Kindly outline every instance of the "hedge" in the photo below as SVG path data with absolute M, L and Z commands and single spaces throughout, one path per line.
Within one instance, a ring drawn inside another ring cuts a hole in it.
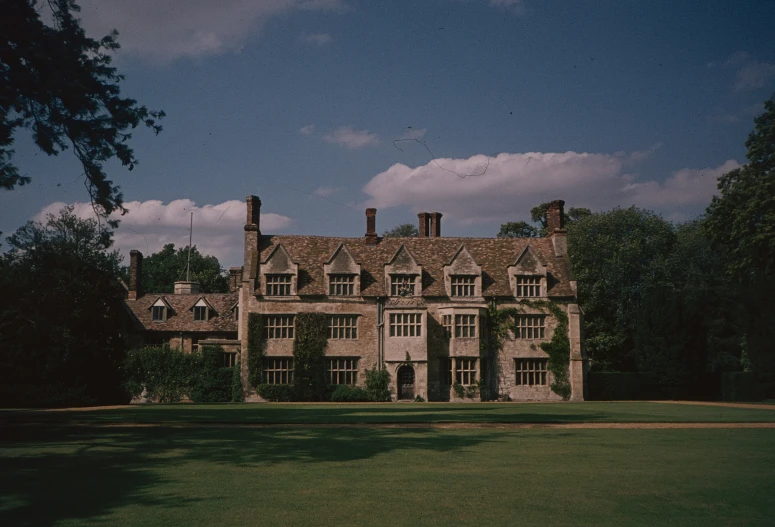
M 722 388 L 722 401 L 760 401 L 764 399 L 764 390 L 757 380 L 753 372 L 728 372 L 722 374 L 721 378 Z
M 659 387 L 657 380 L 652 374 L 646 373 L 622 372 L 589 372 L 588 377 L 588 400 L 652 400 L 661 398 Z
M 338 385 L 334 390 L 331 396 L 331 402 L 366 402 L 370 400 L 367 391 L 360 387 L 349 385 Z

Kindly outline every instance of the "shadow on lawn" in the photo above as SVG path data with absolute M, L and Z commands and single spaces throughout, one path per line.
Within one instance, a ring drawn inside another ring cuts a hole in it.
M 53 525 L 59 521 L 92 519 L 128 504 L 151 507 L 186 507 L 190 500 L 165 491 L 164 484 L 173 482 L 168 469 L 187 463 L 224 465 L 224 469 L 238 467 L 255 469 L 259 478 L 262 466 L 283 463 L 343 462 L 366 459 L 396 450 L 409 449 L 442 452 L 455 452 L 487 441 L 502 440 L 487 432 L 384 429 L 288 429 L 203 428 L 199 429 L 146 428 L 106 429 L 32 426 L 34 427 L 0 427 L 0 526 Z
M 449 407 L 430 405 L 398 405 L 394 404 L 385 405 L 339 406 L 259 405 L 253 407 L 222 405 L 217 404 L 192 406 L 183 404 L 128 407 L 112 410 L 78 411 L 16 411 L 0 412 L 0 423 L 25 423 L 34 422 L 57 423 L 144 423 L 167 422 L 198 423 L 317 424 L 388 423 L 439 423 L 454 422 L 477 423 L 515 423 L 583 422 L 605 420 L 611 415 L 602 412 L 578 409 L 569 412 L 569 406 L 551 408 L 548 404 L 539 412 L 515 411 L 516 407 L 505 405 L 467 404 Z

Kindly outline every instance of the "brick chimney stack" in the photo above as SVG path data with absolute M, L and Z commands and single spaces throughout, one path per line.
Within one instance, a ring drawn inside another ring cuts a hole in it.
M 366 220 L 367 230 L 365 236 L 365 245 L 370 246 L 376 246 L 378 239 L 376 231 L 376 218 L 377 208 L 367 208 L 365 212 L 366 216 Z
M 260 232 L 260 218 L 261 200 L 256 196 L 252 195 L 246 197 L 247 211 L 247 218 L 245 228 L 246 231 L 251 230 Z
M 229 291 L 233 293 L 238 291 L 242 281 L 242 267 L 229 267 Z
M 547 235 L 551 236 L 555 230 L 563 230 L 565 225 L 564 206 L 565 202 L 562 200 L 555 200 L 550 202 L 548 206 L 546 219 L 547 223 Z
M 430 220 L 428 212 L 422 212 L 418 214 L 418 237 L 422 238 L 430 236 Z
M 441 237 L 441 221 L 442 213 L 436 212 L 432 212 L 429 214 L 430 220 L 430 228 L 429 237 Z
M 142 264 L 143 256 L 141 252 L 137 250 L 130 250 L 130 257 L 129 278 L 128 299 L 131 300 L 135 300 L 142 296 L 142 283 L 141 279 L 142 269 Z

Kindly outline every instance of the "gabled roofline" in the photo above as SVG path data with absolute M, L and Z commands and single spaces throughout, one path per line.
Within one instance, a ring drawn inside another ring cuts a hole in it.
M 445 265 L 445 267 L 451 266 L 457 258 L 460 253 L 464 250 L 468 254 L 471 259 L 477 266 L 481 267 L 481 265 L 473 256 L 463 242 L 449 261 Z
M 210 302 L 207 299 L 204 295 L 201 295 L 188 309 L 188 311 L 190 311 L 201 301 L 199 300 L 204 301 L 209 309 L 215 312 L 217 312 Z
M 153 308 L 156 303 L 160 300 L 161 300 L 170 311 L 174 312 L 174 310 L 171 305 L 166 299 L 164 296 L 158 296 L 149 306 L 148 308 L 149 310 Z
M 546 263 L 543 261 L 537 251 L 532 248 L 529 242 L 528 242 L 524 249 L 521 251 L 515 260 L 509 267 L 514 267 L 518 266 L 525 254 L 529 251 L 540 265 L 544 267 L 547 267 Z
M 402 242 L 400 246 L 388 262 L 383 265 L 393 265 L 393 264 L 397 257 L 401 252 L 402 250 L 406 250 L 406 251 L 410 256 L 414 264 L 415 265 L 420 266 L 420 264 L 415 256 L 409 248 Z
M 349 257 L 354 262 L 358 265 L 361 263 L 357 261 L 352 254 L 349 249 L 344 242 L 340 243 L 326 263 L 326 265 L 331 265 L 336 258 L 340 251 L 344 250 Z
M 260 265 L 265 265 L 273 258 L 275 254 L 278 250 L 282 250 L 288 258 L 289 261 L 295 265 L 298 265 L 298 262 L 295 261 L 288 250 L 284 246 L 282 243 L 278 243 L 267 257 Z

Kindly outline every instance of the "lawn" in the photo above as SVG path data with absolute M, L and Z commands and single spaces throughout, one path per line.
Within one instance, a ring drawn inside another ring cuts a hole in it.
M 718 406 L 669 404 L 654 402 L 587 402 L 581 403 L 491 403 L 445 404 L 441 403 L 371 404 L 213 404 L 205 405 L 183 404 L 134 406 L 111 409 L 64 411 L 28 411 L 0 410 L 0 422 L 93 423 L 184 423 L 327 424 L 367 423 L 455 423 L 459 422 L 482 423 L 553 423 L 600 422 L 775 422 L 775 411 L 771 408 L 742 408 Z
M 33 414 L 4 411 L 0 440 L 0 525 L 221 526 L 244 525 L 594 525 L 771 525 L 775 510 L 775 429 L 540 429 L 256 428 L 212 426 L 217 422 L 268 422 L 281 419 L 298 424 L 303 417 L 311 423 L 354 420 L 473 421 L 478 414 L 492 421 L 538 419 L 554 422 L 644 420 L 656 413 L 657 420 L 700 421 L 770 421 L 775 411 L 640 403 L 589 403 L 558 405 L 330 405 L 162 406 L 74 413 L 78 420 L 93 419 L 92 423 L 151 421 L 201 421 L 198 427 L 69 426 L 66 418 L 26 426 L 7 417 Z M 73 412 L 44 412 L 42 416 L 69 415 Z

